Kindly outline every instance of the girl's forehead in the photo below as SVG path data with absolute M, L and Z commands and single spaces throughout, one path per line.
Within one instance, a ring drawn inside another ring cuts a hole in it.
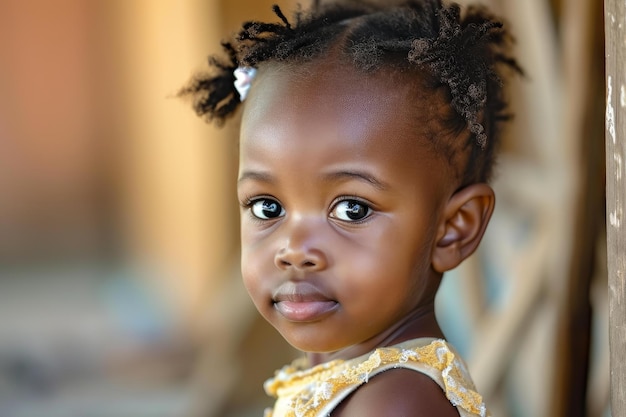
M 425 125 L 426 121 L 434 119 L 433 114 L 437 109 L 435 96 L 432 92 L 419 87 L 420 82 L 412 82 L 409 76 L 390 71 L 382 71 L 367 73 L 344 64 L 327 60 L 300 66 L 294 64 L 283 66 L 273 64 L 260 69 L 244 105 L 243 130 L 251 125 L 257 127 L 270 119 L 288 123 L 297 123 L 302 126 L 317 123 L 321 120 L 334 123 L 338 126 L 352 127 L 366 119 L 374 119 L 374 126 L 387 127 L 392 124 L 404 127 L 407 131 L 416 130 Z
M 261 66 L 258 79 L 253 82 L 253 86 L 257 84 L 270 84 L 273 89 L 282 89 L 283 93 L 296 96 L 303 91 L 317 93 L 330 100 L 329 93 L 336 92 L 335 98 L 339 99 L 346 97 L 368 95 L 375 95 L 382 99 L 393 97 L 397 98 L 411 94 L 417 99 L 421 96 L 428 93 L 425 88 L 419 88 L 423 85 L 416 71 L 402 71 L 398 69 L 382 68 L 375 71 L 367 71 L 359 69 L 341 59 L 326 58 L 309 62 L 303 64 L 291 63 L 283 65 L 279 63 L 272 63 Z M 305 89 L 313 87 L 312 91 Z
M 328 66 L 323 68 L 289 71 L 285 68 L 261 70 L 255 79 L 245 102 L 241 128 L 241 162 L 246 164 L 260 156 L 263 160 L 294 159 L 304 155 L 310 158 L 319 158 L 331 164 L 346 162 L 353 164 L 362 161 L 377 164 L 383 159 L 396 163 L 412 165 L 418 160 L 433 159 L 432 138 L 436 136 L 432 130 L 432 109 L 415 88 L 399 85 L 392 77 L 386 77 L 384 73 L 367 74 L 346 68 Z M 308 163 L 305 157 L 302 164 Z
M 365 137 L 367 132 L 374 133 L 387 127 L 388 121 L 393 119 L 395 124 L 401 121 L 393 116 L 397 100 L 392 93 L 379 88 L 373 83 L 368 83 L 346 74 L 308 74 L 296 73 L 286 74 L 281 71 L 262 74 L 256 80 L 245 103 L 241 131 L 243 147 L 253 138 L 257 146 L 266 147 L 279 142 L 283 146 L 293 146 L 297 141 L 300 148 L 307 147 L 307 141 L 298 140 L 307 136 L 311 142 L 319 142 L 319 136 L 334 136 L 337 141 L 348 142 L 354 139 Z

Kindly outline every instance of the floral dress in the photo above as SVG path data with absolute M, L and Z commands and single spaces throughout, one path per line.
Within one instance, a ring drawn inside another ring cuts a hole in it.
M 457 408 L 461 417 L 490 417 L 481 397 L 476 390 L 464 363 L 448 343 L 442 339 L 420 338 L 389 347 L 379 348 L 368 354 L 349 360 L 334 360 L 308 369 L 304 358 L 298 360 L 276 372 L 275 376 L 264 383 L 267 394 L 277 398 L 274 408 L 266 410 L 265 417 L 327 417 L 338 406 L 340 402 L 375 375 L 390 369 L 402 368 L 414 370 L 430 377 L 442 388 L 450 402 Z

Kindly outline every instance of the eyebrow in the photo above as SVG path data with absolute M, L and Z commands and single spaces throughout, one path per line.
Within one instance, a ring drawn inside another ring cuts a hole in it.
M 331 172 L 327 174 L 321 175 L 325 180 L 332 181 L 338 181 L 351 179 L 355 179 L 361 181 L 367 182 L 369 184 L 382 191 L 389 189 L 390 187 L 388 184 L 380 180 L 373 175 L 365 171 L 355 170 L 340 170 L 342 171 Z
M 373 175 L 365 171 L 355 170 L 341 170 L 327 173 L 321 175 L 322 180 L 330 182 L 337 181 L 341 181 L 354 179 L 365 182 L 382 191 L 387 190 L 391 187 L 388 184 L 378 179 Z M 237 182 L 241 183 L 248 180 L 258 181 L 268 183 L 272 183 L 276 181 L 270 173 L 255 171 L 244 171 L 239 177 Z
M 272 175 L 268 173 L 256 171 L 244 171 L 240 176 L 236 182 L 240 183 L 246 180 L 253 180 L 262 182 L 271 183 L 275 181 Z

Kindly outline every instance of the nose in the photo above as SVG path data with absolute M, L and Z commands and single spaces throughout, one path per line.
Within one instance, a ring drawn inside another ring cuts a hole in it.
M 321 237 L 319 235 L 320 231 L 318 226 L 299 224 L 294 227 L 289 228 L 283 244 L 280 246 L 275 255 L 274 262 L 277 267 L 282 270 L 291 269 L 312 272 L 326 269 L 328 261 L 326 256 L 317 243 Z
M 322 270 L 327 267 L 327 261 L 325 256 L 319 249 L 295 248 L 291 247 L 282 247 L 276 254 L 274 260 L 276 266 L 282 270 L 292 269 L 312 272 Z

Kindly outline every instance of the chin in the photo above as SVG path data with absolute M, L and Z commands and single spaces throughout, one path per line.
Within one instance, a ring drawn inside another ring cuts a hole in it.
M 342 343 L 335 337 L 330 337 L 331 341 L 324 337 L 320 338 L 319 332 L 309 330 L 305 332 L 282 331 L 278 329 L 279 332 L 288 343 L 296 349 L 308 353 L 326 353 L 335 352 L 348 346 L 344 343 Z

